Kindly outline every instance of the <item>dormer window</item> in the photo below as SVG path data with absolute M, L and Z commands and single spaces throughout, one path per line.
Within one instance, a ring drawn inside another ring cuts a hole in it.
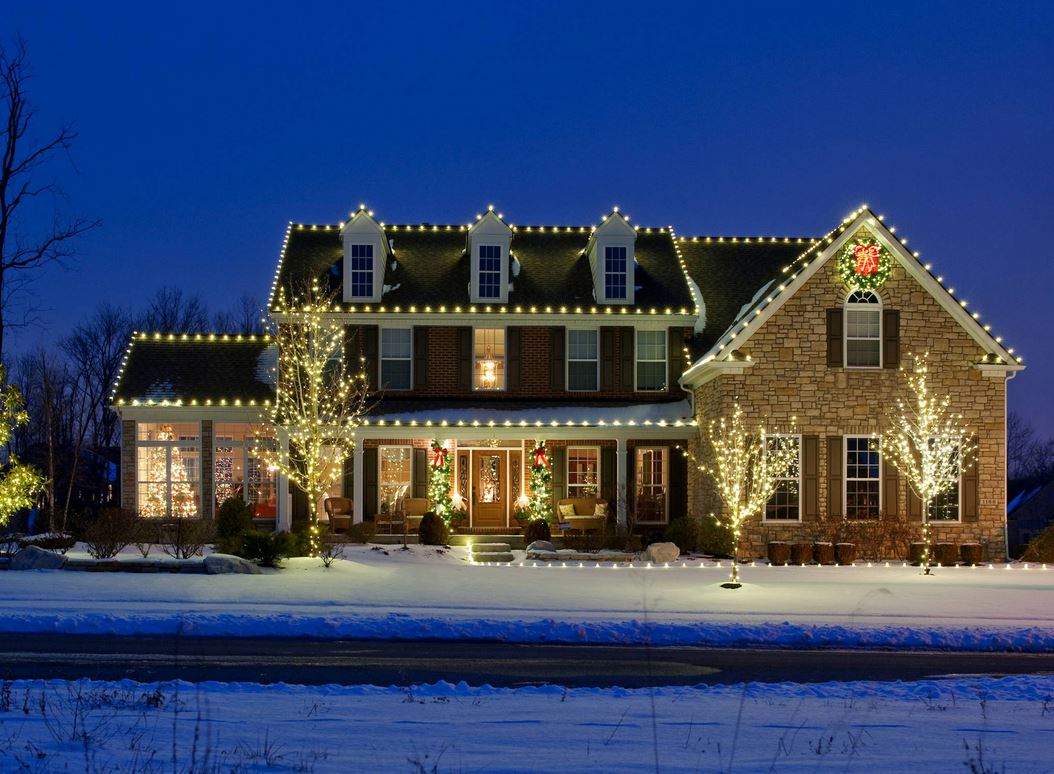
M 616 208 L 594 229 L 586 249 L 593 278 L 595 300 L 601 304 L 626 304 L 631 305 L 635 303 L 634 271 L 635 263 L 634 251 L 637 235 L 635 229 Z
M 499 299 L 501 295 L 501 245 L 479 245 L 479 261 L 478 294 L 481 299 Z
M 385 279 L 386 259 L 392 252 L 383 228 L 372 216 L 371 212 L 362 207 L 352 215 L 348 222 L 342 226 L 341 237 L 343 244 L 343 301 L 348 302 L 378 302 L 382 300 Z
M 604 276 L 605 296 L 607 300 L 625 300 L 627 287 L 627 248 L 620 246 L 606 246 L 604 256 Z
M 509 300 L 509 258 L 513 234 L 511 227 L 503 221 L 500 215 L 489 208 L 486 214 L 479 216 L 477 221 L 469 230 L 466 243 L 466 254 L 471 262 L 469 289 L 470 300 L 474 303 L 478 302 L 506 304 Z
M 372 244 L 364 244 L 356 243 L 350 245 L 351 296 L 357 298 L 368 298 L 374 295 L 374 253 Z

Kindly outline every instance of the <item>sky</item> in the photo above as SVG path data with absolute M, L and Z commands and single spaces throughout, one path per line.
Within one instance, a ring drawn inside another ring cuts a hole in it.
M 34 73 L 30 87 L 41 131 L 71 120 L 80 132 L 69 161 L 55 171 L 66 191 L 65 210 L 103 222 L 79 243 L 75 261 L 43 272 L 35 285 L 41 323 L 16 333 L 15 348 L 54 340 L 105 300 L 134 307 L 165 283 L 201 296 L 214 308 L 230 307 L 245 292 L 266 298 L 287 221 L 336 223 L 364 201 L 386 222 L 466 223 L 490 202 L 518 224 L 593 224 L 616 203 L 642 226 L 672 225 L 684 235 L 820 235 L 865 201 L 897 228 L 1029 367 L 1010 384 L 1010 405 L 1054 435 L 1049 393 L 1054 377 L 1048 294 L 1054 277 L 1050 231 L 1054 209 L 1054 3 L 547 3 L 61 3 L 8 1 L 0 15 L 0 40 L 25 37 Z

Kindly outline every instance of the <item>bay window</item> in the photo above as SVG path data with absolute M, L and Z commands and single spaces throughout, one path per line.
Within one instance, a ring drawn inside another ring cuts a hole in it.
M 139 423 L 136 427 L 136 494 L 137 512 L 142 516 L 154 518 L 195 518 L 200 516 L 201 472 L 200 423 Z
M 268 469 L 267 464 L 259 454 L 259 449 L 275 444 L 273 429 L 239 423 L 216 423 L 214 430 L 214 499 L 217 510 L 229 498 L 239 498 L 253 506 L 255 515 L 261 518 L 274 518 L 277 514 L 276 472 Z

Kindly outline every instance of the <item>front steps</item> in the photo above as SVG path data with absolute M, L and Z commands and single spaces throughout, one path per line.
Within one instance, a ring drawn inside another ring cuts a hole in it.
M 477 535 L 461 533 L 455 533 L 450 535 L 448 542 L 450 546 L 464 546 L 470 544 L 474 545 L 479 544 L 498 543 L 505 544 L 511 549 L 523 550 L 526 546 L 522 534 L 497 534 Z
M 486 542 L 473 542 L 470 547 L 470 557 L 472 562 L 481 563 L 508 563 L 514 561 L 514 557 L 511 549 L 508 543 Z

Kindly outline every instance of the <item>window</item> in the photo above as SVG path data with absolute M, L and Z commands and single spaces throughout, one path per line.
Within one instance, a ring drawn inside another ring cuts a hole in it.
M 371 297 L 373 293 L 373 273 L 374 269 L 373 260 L 373 244 L 351 244 L 351 294 L 355 297 Z
M 412 478 L 412 448 L 407 446 L 382 446 L 379 450 L 379 504 L 381 512 L 390 512 L 394 509 L 395 501 L 400 497 L 409 496 Z
M 159 518 L 184 517 L 194 518 L 200 516 L 200 430 L 198 422 L 190 423 L 138 423 L 136 449 L 137 509 L 141 516 Z
M 855 291 L 847 298 L 845 313 L 845 363 L 848 368 L 881 368 L 881 303 L 877 295 L 867 291 Z
M 407 390 L 412 388 L 411 364 L 412 360 L 412 328 L 382 328 L 381 333 L 381 377 L 380 381 L 383 388 L 393 390 Z
M 880 462 L 879 443 L 877 439 L 865 436 L 847 436 L 845 440 L 845 513 L 847 519 L 877 519 L 880 515 Z
M 667 390 L 667 366 L 666 359 L 667 337 L 665 330 L 637 330 L 636 335 L 636 390 Z
M 636 452 L 636 468 L 635 521 L 640 522 L 665 522 L 667 518 L 667 474 L 667 457 L 668 449 L 664 447 L 637 447 Z
M 255 515 L 264 519 L 277 516 L 276 472 L 268 469 L 266 463 L 254 450 L 274 443 L 273 431 L 268 428 L 232 423 L 216 423 L 214 431 L 214 499 L 217 510 L 227 498 L 238 497 L 255 506 Z
M 958 447 L 952 452 L 953 464 L 959 480 L 953 487 L 938 496 L 929 504 L 928 521 L 956 521 L 960 520 L 961 483 L 960 453 Z
M 483 298 L 501 298 L 501 247 L 497 245 L 480 245 L 479 250 L 479 272 L 478 297 Z
M 606 246 L 604 257 L 604 276 L 605 296 L 606 300 L 623 300 L 627 298 L 627 247 Z
M 505 330 L 501 328 L 476 328 L 473 333 L 474 337 L 473 348 L 474 359 L 473 378 L 473 388 L 480 390 L 503 390 L 505 386 Z
M 794 450 L 796 457 L 786 477 L 779 480 L 775 492 L 766 505 L 764 519 L 768 521 L 800 521 L 801 465 L 801 446 L 800 437 L 795 435 L 771 435 L 766 437 L 767 449 L 776 449 L 780 445 L 784 445 Z
M 567 358 L 568 378 L 567 383 L 569 391 L 594 391 L 598 389 L 598 334 L 596 330 L 567 330 Z
M 567 494 L 568 498 L 579 497 L 598 497 L 600 489 L 599 450 L 595 447 L 569 447 L 567 454 Z

